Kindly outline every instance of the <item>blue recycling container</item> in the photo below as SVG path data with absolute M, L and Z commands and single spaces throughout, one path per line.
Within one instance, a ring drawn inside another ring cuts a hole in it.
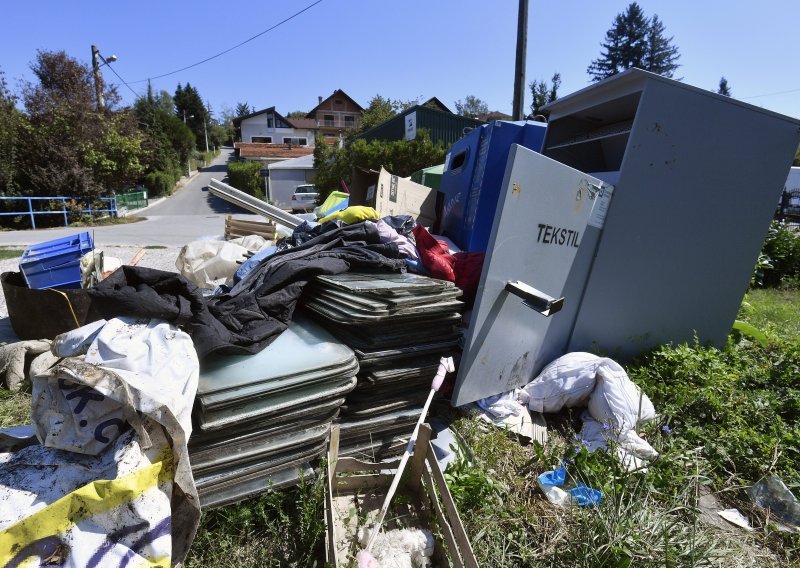
M 449 152 L 441 182 L 440 190 L 444 195 L 444 204 L 442 212 L 441 232 L 452 240 L 464 251 L 483 252 L 487 249 L 511 144 L 518 144 L 541 153 L 547 124 L 530 121 L 496 121 L 474 129 L 454 144 Z
M 87 231 L 78 234 L 33 245 L 26 248 L 20 260 L 19 267 L 26 283 L 30 289 L 55 288 L 80 288 L 81 281 L 80 260 L 85 254 L 93 250 L 93 242 L 91 236 Z

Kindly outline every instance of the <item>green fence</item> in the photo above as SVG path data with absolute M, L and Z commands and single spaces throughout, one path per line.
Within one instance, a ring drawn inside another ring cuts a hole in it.
M 116 194 L 117 207 L 125 207 L 130 210 L 142 208 L 148 205 L 147 191 L 139 191 L 135 192 L 130 192 L 123 194 Z

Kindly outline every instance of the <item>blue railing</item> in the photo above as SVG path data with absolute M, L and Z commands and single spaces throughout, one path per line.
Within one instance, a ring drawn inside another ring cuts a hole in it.
M 117 210 L 116 197 L 106 197 L 94 198 L 97 200 L 108 203 L 108 208 L 104 209 L 93 209 L 91 199 L 76 199 L 72 197 L 59 197 L 0 197 L 0 201 L 26 201 L 28 206 L 27 210 L 7 212 L 0 212 L 1 216 L 15 216 L 26 215 L 30 216 L 32 228 L 36 230 L 35 215 L 63 215 L 64 222 L 64 226 L 68 226 L 68 215 L 71 211 L 67 209 L 67 202 L 73 201 L 86 203 L 86 207 L 80 211 L 86 214 L 107 213 L 117 217 Z M 33 206 L 33 201 L 45 201 L 56 202 L 61 201 L 61 210 L 34 211 Z

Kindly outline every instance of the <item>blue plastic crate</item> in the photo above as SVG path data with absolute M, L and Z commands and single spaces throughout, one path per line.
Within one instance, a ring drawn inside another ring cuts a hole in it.
M 93 241 L 88 231 L 72 236 L 45 242 L 30 246 L 24 252 L 21 258 L 19 267 L 28 286 L 33 289 L 50 288 L 79 288 L 81 279 L 80 264 L 81 257 L 93 250 Z

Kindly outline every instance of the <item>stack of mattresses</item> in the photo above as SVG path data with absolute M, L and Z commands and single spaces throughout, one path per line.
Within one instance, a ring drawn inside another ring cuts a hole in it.
M 345 455 L 357 454 L 372 458 L 389 456 L 402 451 L 424 404 L 441 357 L 453 355 L 457 348 L 463 303 L 457 299 L 462 293 L 452 283 L 414 274 L 380 273 L 347 273 L 333 276 L 318 276 L 305 290 L 302 304 L 330 331 L 355 351 L 359 361 L 358 385 L 348 396 L 342 408 L 339 420 L 341 431 L 340 452 Z
M 254 355 L 213 357 L 203 362 L 194 412 L 194 431 L 189 444 L 190 460 L 203 507 L 222 505 L 254 495 L 271 487 L 276 488 L 296 483 L 300 474 L 309 468 L 312 461 L 325 453 L 328 431 L 348 393 L 355 387 L 358 363 L 353 351 L 312 321 L 298 314 L 287 330 L 265 349 Z

